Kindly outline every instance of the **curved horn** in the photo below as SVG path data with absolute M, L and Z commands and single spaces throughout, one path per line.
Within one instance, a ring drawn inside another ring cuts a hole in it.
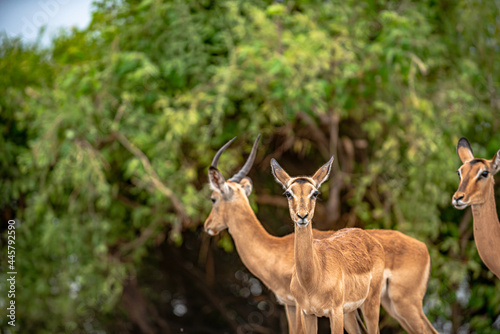
M 225 150 L 237 137 L 235 137 L 229 141 L 221 148 L 219 150 L 214 157 L 212 161 L 211 167 L 217 168 L 217 166 L 219 159 L 221 155 Z
M 256 154 L 258 143 L 261 135 L 259 134 L 253 145 L 251 152 L 246 162 L 242 168 L 236 174 L 231 177 L 228 181 L 236 182 L 238 183 L 247 175 L 251 168 L 254 162 Z

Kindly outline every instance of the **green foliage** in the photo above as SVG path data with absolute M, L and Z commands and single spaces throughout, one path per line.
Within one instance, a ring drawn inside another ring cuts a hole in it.
M 266 143 L 282 141 L 291 152 L 315 167 L 338 150 L 327 140 L 349 138 L 355 143 L 354 170 L 338 171 L 343 182 L 343 209 L 352 210 L 359 226 L 398 229 L 427 243 L 433 262 L 425 313 L 433 320 L 447 321 L 457 317 L 473 331 L 487 333 L 500 312 L 500 286 L 481 264 L 471 236 L 461 241 L 460 221 L 463 214 L 448 205 L 458 183 L 455 171 L 460 165 L 454 149 L 459 137 L 469 136 L 477 156 L 491 158 L 498 148 L 500 64 L 497 60 L 499 43 L 498 8 L 486 1 L 422 2 L 297 1 L 292 3 L 203 1 L 108 1 L 97 2 L 91 25 L 83 31 L 72 31 L 57 37 L 48 51 L 3 38 L 0 45 L 0 151 L 0 209 L 19 221 L 16 243 L 18 250 L 18 318 L 26 332 L 74 332 L 93 320 L 88 312 L 111 313 L 119 302 L 124 278 L 136 272 L 157 241 L 167 233 L 174 245 L 182 244 L 184 231 L 201 226 L 211 208 L 205 175 L 215 150 L 236 134 L 241 138 L 221 159 L 220 168 L 227 175 L 241 165 L 255 135 L 263 133 Z M 452 309 L 458 287 L 464 285 L 470 296 L 457 316 Z M 234 249 L 227 234 L 218 241 L 227 252 Z M 338 119 L 338 132 L 333 131 L 334 119 Z M 265 178 L 252 181 L 265 184 Z M 261 151 L 273 152 L 272 146 Z

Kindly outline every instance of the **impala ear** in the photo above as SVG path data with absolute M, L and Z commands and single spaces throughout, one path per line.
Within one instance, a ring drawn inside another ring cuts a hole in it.
M 281 184 L 285 190 L 286 188 L 287 190 L 289 180 L 291 179 L 290 177 L 278 163 L 274 158 L 272 159 L 271 160 L 271 166 L 272 172 L 277 182 Z
M 316 184 L 316 188 L 319 188 L 323 182 L 325 182 L 328 178 L 331 170 L 331 166 L 333 162 L 334 158 L 334 156 L 332 156 L 330 160 L 316 171 L 316 172 L 312 177 Z
M 470 144 L 466 138 L 463 137 L 458 141 L 457 146 L 457 153 L 463 163 L 474 158 L 472 150 Z
M 209 177 L 210 186 L 214 191 L 218 191 L 222 194 L 228 193 L 229 187 L 228 187 L 224 178 L 221 172 L 216 168 L 212 166 L 210 167 L 209 168 L 209 173 L 208 171 Z
M 492 165 L 493 171 L 492 169 L 492 174 L 496 174 L 500 169 L 500 150 L 498 150 L 492 160 Z
M 245 177 L 238 183 L 241 185 L 244 190 L 247 197 L 251 194 L 253 187 L 253 185 L 251 180 L 249 177 Z

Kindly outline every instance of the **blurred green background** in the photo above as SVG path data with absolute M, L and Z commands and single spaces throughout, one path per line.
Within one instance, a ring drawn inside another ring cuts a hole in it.
M 273 156 L 292 175 L 312 173 L 333 154 L 337 157 L 331 178 L 322 187 L 323 196 L 314 223 L 319 230 L 351 227 L 396 229 L 427 243 L 432 260 L 432 270 L 423 311 L 441 333 L 500 333 L 500 283 L 481 262 L 473 242 L 470 210 L 458 211 L 451 206 L 451 197 L 458 186 L 456 144 L 461 135 L 469 138 L 476 156 L 490 159 L 500 147 L 500 2 L 496 0 L 352 1 L 211 1 L 105 0 L 94 3 L 91 25 L 87 29 L 62 32 L 49 47 L 22 43 L 20 39 L 1 37 L 0 45 L 0 206 L 1 218 L 0 331 L 7 333 L 286 333 L 286 314 L 269 290 L 244 269 L 227 231 L 212 239 L 202 229 L 211 207 L 207 171 L 214 154 L 230 137 L 239 137 L 221 158 L 220 169 L 228 177 L 242 166 L 258 133 L 264 135 L 251 174 L 255 189 L 249 199 L 260 221 L 271 234 L 284 235 L 294 231 L 281 188 L 272 178 L 269 162 Z M 16 218 L 16 328 L 6 324 L 7 220 Z M 391 318 L 382 312 L 381 333 L 400 333 L 403 329 Z

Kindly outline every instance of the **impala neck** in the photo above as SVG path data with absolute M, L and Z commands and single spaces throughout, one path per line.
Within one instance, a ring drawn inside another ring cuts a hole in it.
M 492 183 L 488 194 L 484 203 L 476 205 L 472 205 L 473 221 L 473 227 L 475 242 L 480 256 L 485 264 L 496 276 L 500 278 L 500 245 L 500 225 L 496 209 L 494 194 L 494 188 Z
M 305 287 L 311 286 L 315 286 L 317 281 L 318 265 L 317 255 L 313 245 L 312 221 L 305 227 L 300 227 L 295 223 L 295 247 L 294 251 L 295 257 L 295 268 L 297 277 L 301 285 Z
M 257 277 L 268 287 L 278 294 L 283 287 L 282 279 L 286 279 L 290 280 L 293 263 L 293 258 L 291 252 L 291 247 L 288 251 L 286 243 L 281 238 L 275 237 L 267 233 L 255 215 L 248 203 L 235 203 L 226 218 L 228 230 L 234 240 L 237 251 L 242 261 L 251 273 Z M 289 288 L 289 281 L 286 287 Z

